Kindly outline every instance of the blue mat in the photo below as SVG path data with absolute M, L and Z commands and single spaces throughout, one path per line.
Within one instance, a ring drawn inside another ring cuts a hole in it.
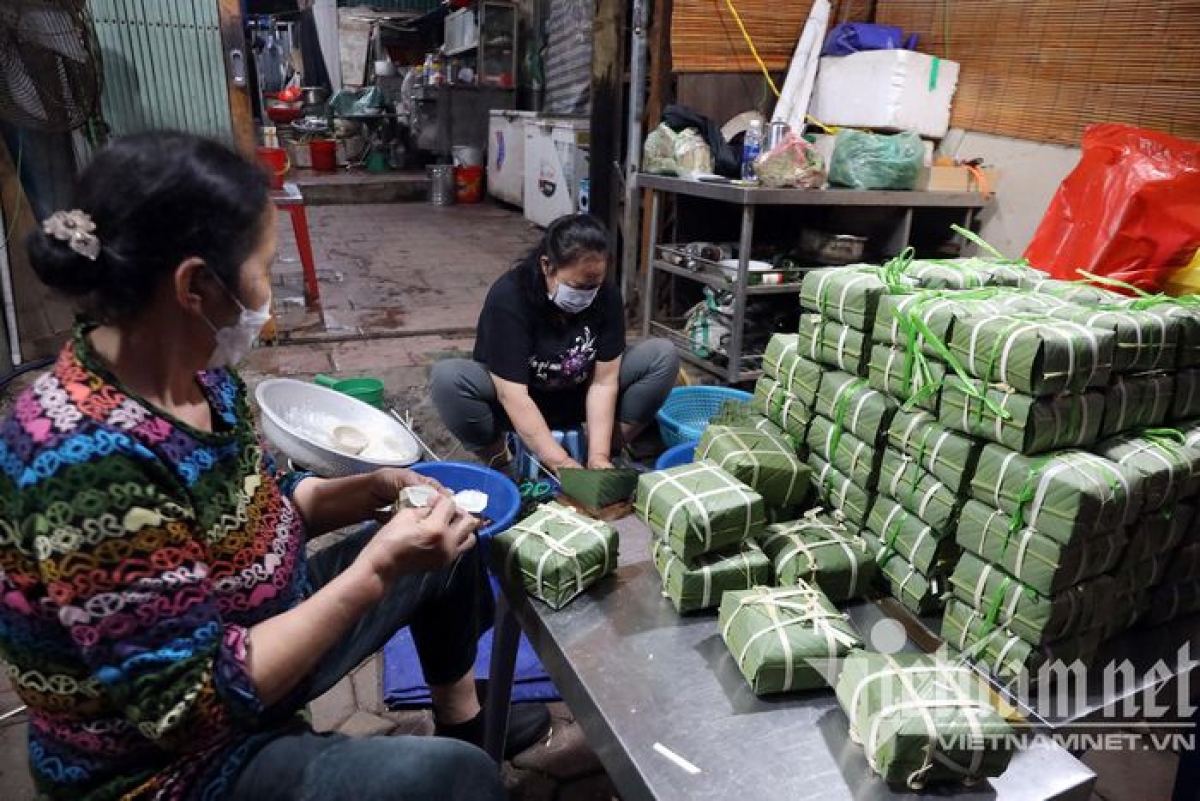
M 385 704 L 390 708 L 429 707 L 431 702 L 429 691 L 423 677 L 410 629 L 406 627 L 396 634 L 384 648 L 383 690 Z M 524 634 L 522 634 L 516 663 L 512 701 L 517 702 L 549 702 L 561 700 L 559 694 Z M 491 652 L 492 634 L 490 630 L 481 637 L 475 667 L 476 679 L 487 679 Z

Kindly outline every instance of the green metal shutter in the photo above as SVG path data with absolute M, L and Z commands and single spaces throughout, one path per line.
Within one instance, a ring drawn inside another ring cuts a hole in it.
M 227 139 L 233 134 L 217 0 L 89 0 L 104 64 L 103 116 L 115 136 L 153 129 L 172 129 Z

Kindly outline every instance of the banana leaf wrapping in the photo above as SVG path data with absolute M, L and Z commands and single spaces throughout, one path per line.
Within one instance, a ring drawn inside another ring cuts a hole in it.
M 1118 571 L 1113 576 L 1115 587 L 1113 591 L 1113 611 L 1102 627 L 1104 639 L 1109 639 L 1139 624 L 1145 616 L 1150 607 L 1155 590 L 1134 585 L 1133 573 Z
M 803 440 L 797 441 L 775 421 L 760 411 L 756 402 L 753 398 L 751 401 L 726 401 L 716 415 L 709 420 L 709 425 L 728 426 L 753 429 L 782 439 L 795 449 L 803 444 Z M 774 380 L 762 377 L 758 380 L 772 382 Z
M 953 538 L 953 530 L 936 530 L 889 498 L 881 496 L 875 499 L 868 520 L 868 527 L 879 539 L 884 553 L 897 552 L 911 565 L 925 575 L 933 575 L 939 571 L 948 573 L 947 567 L 952 568 L 959 555 L 959 549 Z
M 1036 284 L 1049 278 L 1049 274 L 1035 268 L 1023 262 L 1011 262 L 995 261 L 990 268 L 991 277 L 989 282 L 991 286 L 1023 289 Z
M 1130 587 L 1141 589 L 1151 589 L 1165 583 L 1166 577 L 1174 557 L 1174 553 L 1161 553 L 1140 561 L 1127 563 L 1120 566 L 1114 575 L 1115 579 L 1123 577 Z
M 922 288 L 934 290 L 966 290 L 979 289 L 989 285 L 991 278 L 991 271 L 975 260 L 914 260 L 904 269 L 904 275 Z
M 1161 583 L 1165 586 L 1170 585 L 1200 582 L 1200 545 L 1193 544 L 1175 551 Z
M 835 689 L 838 701 L 850 721 L 850 738 L 863 745 L 869 765 L 887 782 L 904 784 L 915 791 L 936 783 L 961 782 L 972 784 L 980 778 L 1000 776 L 1007 768 L 1015 750 L 1012 727 L 997 710 L 998 699 L 970 667 L 949 662 L 931 654 L 883 654 L 855 651 L 846 658 Z
M 1128 301 L 1126 296 L 1111 290 L 1083 281 L 1067 281 L 1051 278 L 1037 283 L 1030 288 L 1035 294 L 1055 298 L 1088 307 L 1120 305 Z
M 990 383 L 999 383 L 1023 394 L 1039 396 L 1081 391 L 1107 384 L 1112 368 L 1114 334 L 1110 331 L 1088 327 L 1071 321 L 1055 320 L 1036 314 L 997 314 L 957 320 L 951 333 L 950 350 L 970 375 Z
M 956 535 L 958 545 L 989 563 L 995 564 L 1042 595 L 1055 594 L 1071 586 L 1115 569 L 1125 554 L 1128 540 L 1122 530 L 1089 538 L 1079 538 L 1069 545 L 1064 545 L 1030 528 L 1013 529 L 1011 515 L 970 499 L 962 509 Z
M 1114 333 L 1113 373 L 1142 372 L 1174 368 L 1176 362 L 1179 344 L 1180 330 L 1177 322 L 1163 316 L 1124 307 L 1101 309 L 1079 305 L 1068 305 L 1046 312 L 1049 316 L 1059 319 L 1069 320 L 1091 327 L 1110 330 Z
M 864 490 L 873 491 L 877 485 L 879 462 L 882 451 L 860 440 L 822 416 L 815 415 L 811 423 L 806 441 L 809 453 L 832 465 L 838 472 L 850 477 Z
M 890 290 L 881 276 L 882 269 L 865 265 L 864 267 L 836 267 L 816 269 L 806 272 L 802 282 L 800 296 L 801 309 L 841 323 L 859 331 L 871 332 L 880 298 Z
M 689 563 L 680 559 L 661 538 L 653 537 L 651 544 L 651 553 L 654 564 L 663 581 L 664 591 L 680 614 L 718 607 L 725 592 L 747 589 L 770 582 L 770 562 L 754 541 L 747 541 L 730 551 L 702 555 Z
M 1101 439 L 1106 438 L 1131 430 L 1162 425 L 1169 415 L 1174 398 L 1175 384 L 1172 375 L 1164 373 L 1116 376 L 1105 391 L 1106 406 L 1100 432 Z
M 1142 515 L 1127 530 L 1129 538 L 1129 546 L 1122 561 L 1129 562 L 1138 562 L 1189 544 L 1189 536 L 1194 530 L 1193 526 L 1196 512 L 1195 507 L 1189 504 L 1180 503 L 1173 507 Z
M 897 412 L 888 431 L 888 446 L 914 460 L 925 470 L 932 474 L 956 495 L 964 494 L 969 486 L 982 450 L 982 443 L 958 432 L 952 431 L 940 423 L 935 416 L 927 412 L 918 410 L 908 411 L 902 409 Z
M 508 575 L 521 580 L 523 586 L 530 595 L 543 601 L 555 609 L 559 609 L 617 567 L 618 535 L 612 527 L 553 502 L 542 505 L 529 516 L 495 538 L 495 546 L 500 548 Z
M 805 581 L 818 587 L 836 604 L 865 595 L 876 574 L 876 565 L 872 554 L 861 537 L 851 534 L 846 526 L 831 515 L 814 510 L 801 519 L 768 526 L 758 537 L 760 545 L 772 563 L 777 584 L 787 587 Z
M 1011 392 L 974 380 L 968 385 L 954 375 L 943 386 L 939 418 L 947 427 L 1003 445 L 1020 453 L 1031 455 L 1068 447 L 1081 447 L 1098 442 L 1106 405 L 1105 396 L 1099 392 L 1051 396 L 1038 398 Z
M 1200 366 L 1200 305 L 1180 299 L 1156 298 L 1147 299 L 1135 298 L 1124 298 L 1124 304 L 1132 308 L 1143 309 L 1149 313 L 1167 318 L 1179 326 L 1179 344 L 1175 365 L 1178 369 L 1186 369 Z
M 809 407 L 813 406 L 825 368 L 810 359 L 804 358 L 800 355 L 800 336 L 796 334 L 775 334 L 771 338 L 763 358 L 764 371 L 767 376 L 776 380 L 781 388 L 793 394 Z
M 754 693 L 761 695 L 798 690 L 810 690 L 828 686 L 840 658 L 862 645 L 861 639 L 846 615 L 840 612 L 820 590 L 801 580 L 796 586 L 784 588 L 757 587 L 746 591 L 728 592 L 723 596 L 718 615 L 718 623 L 723 639 Z
M 851 524 L 860 528 L 865 526 L 872 500 L 864 485 L 845 475 L 819 456 L 810 453 L 807 463 L 812 471 L 812 484 L 822 505 L 840 512 Z
M 920 290 L 909 293 L 885 295 L 880 300 L 873 334 L 875 343 L 889 343 L 901 350 L 910 351 L 919 349 L 929 357 L 941 359 L 942 355 L 935 343 L 944 345 L 949 342 L 951 330 L 956 318 L 977 316 L 993 307 L 983 298 L 991 297 L 992 293 Z
M 751 405 L 757 413 L 765 417 L 786 435 L 796 450 L 803 447 L 811 417 L 811 407 L 804 405 L 796 396 L 782 388 L 778 382 L 764 375 L 757 381 Z
M 896 404 L 892 399 L 869 386 L 866 379 L 838 371 L 830 371 L 824 376 L 814 409 L 816 413 L 839 425 L 862 441 L 874 445 L 881 441 L 896 410 Z
M 1141 507 L 1142 489 L 1140 476 L 1103 457 L 1081 451 L 1063 451 L 1038 457 L 1026 457 L 995 444 L 989 444 L 983 449 L 971 483 L 974 498 L 1014 516 L 1014 527 L 1032 527 L 1061 543 L 1068 544 L 1078 536 L 1092 536 L 1097 532 L 1111 532 L 1134 521 Z
M 978 665 L 983 666 L 1005 686 L 1024 679 L 1031 685 L 1037 681 L 1039 667 L 1050 661 L 1058 661 L 1069 665 L 1077 660 L 1085 664 L 1092 662 L 1103 639 L 1103 629 L 1096 628 L 1048 645 L 1033 646 L 1005 628 L 990 625 L 983 616 L 964 603 L 952 598 L 947 603 L 943 619 L 942 638 L 951 647 Z
M 1176 421 L 1189 420 L 1200 416 L 1200 369 L 1191 368 L 1174 373 L 1174 386 L 1170 414 L 1170 419 Z M 1160 422 L 1147 425 L 1159 425 Z
M 1096 454 L 1119 464 L 1127 471 L 1134 471 L 1140 476 L 1143 512 L 1153 512 L 1163 508 L 1173 507 L 1179 500 L 1195 496 L 1200 482 L 1200 448 L 1190 446 L 1180 432 L 1174 431 L 1160 433 L 1148 429 L 1139 435 L 1123 435 L 1104 441 L 1093 450 Z
M 654 533 L 665 540 L 674 552 L 685 560 L 691 560 L 703 554 L 732 547 L 743 541 L 764 525 L 764 503 L 761 495 L 712 462 L 701 460 L 690 464 L 644 474 L 639 479 L 635 511 Z
M 945 585 L 944 578 L 941 574 L 927 575 L 918 570 L 896 551 L 885 546 L 878 536 L 868 529 L 862 532 L 862 536 L 875 556 L 879 572 L 891 596 L 903 604 L 908 610 L 917 615 L 927 615 L 938 611 L 942 608 Z
M 808 496 L 810 471 L 797 455 L 793 444 L 783 435 L 748 427 L 739 427 L 710 424 L 704 431 L 696 448 L 696 458 L 710 460 L 758 492 L 766 503 L 787 507 L 799 505 Z
M 953 596 L 980 612 L 990 624 L 1003 626 L 1035 646 L 1052 642 L 1103 624 L 1111 610 L 1114 581 L 1110 576 L 1102 576 L 1074 586 L 1053 595 L 1042 595 L 996 566 L 985 562 L 970 552 L 965 551 L 949 581 Z
M 838 322 L 814 314 L 801 314 L 799 330 L 800 338 L 800 353 L 807 359 L 860 376 L 865 376 L 870 357 L 871 345 L 869 335 Z
M 944 484 L 906 455 L 889 448 L 884 451 L 878 487 L 881 494 L 891 499 L 939 532 L 948 532 L 955 528 L 963 501 Z
M 908 406 L 915 406 L 936 412 L 942 385 L 946 376 L 946 370 L 944 365 L 927 357 L 918 350 L 906 351 L 882 345 L 873 349 L 867 373 L 870 386 L 877 391 L 895 398 Z
M 1162 625 L 1185 616 L 1200 612 L 1200 584 L 1192 583 L 1180 585 L 1162 586 L 1153 591 L 1146 619 L 1147 624 L 1153 626 Z

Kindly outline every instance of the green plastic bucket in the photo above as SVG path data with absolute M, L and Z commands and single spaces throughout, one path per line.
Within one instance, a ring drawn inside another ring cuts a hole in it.
M 383 394 L 384 384 L 380 379 L 367 377 L 359 378 L 338 379 L 325 375 L 318 375 L 313 379 L 317 384 L 345 394 L 379 409 L 383 409 L 384 398 Z

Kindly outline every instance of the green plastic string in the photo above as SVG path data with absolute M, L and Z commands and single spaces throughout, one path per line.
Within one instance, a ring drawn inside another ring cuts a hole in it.
M 1012 259 L 1003 255 L 993 246 L 975 233 L 957 224 L 951 224 L 950 228 L 956 233 L 969 241 L 998 261 L 1011 265 L 1028 266 L 1028 261 L 1024 259 Z
M 844 423 L 846 414 L 851 396 L 861 388 L 867 385 L 867 380 L 859 378 L 841 387 L 835 400 L 834 409 L 833 429 L 831 433 L 831 439 L 830 456 L 831 460 L 836 453 L 845 427 Z
M 1081 269 L 1077 269 L 1076 273 L 1084 278 L 1086 281 L 1104 286 L 1126 290 L 1142 299 L 1155 297 L 1155 295 L 1144 290 L 1132 284 L 1106 276 L 1097 275 Z
M 1010 577 L 1004 576 L 1000 584 L 987 605 L 987 609 L 984 618 L 986 629 L 985 633 L 989 633 L 997 628 L 997 621 L 999 617 L 1000 610 L 1005 600 L 1008 589 L 1013 583 Z M 1018 594 L 1021 590 L 1023 585 L 1017 584 Z
M 1033 462 L 1030 466 L 1028 473 L 1015 499 L 1015 511 L 1011 514 L 1009 524 L 1001 550 L 1001 558 L 1005 556 L 1012 537 L 1026 527 L 1025 514 L 1025 508 L 1036 496 L 1036 485 L 1041 475 L 1042 471 L 1048 463 L 1048 458 L 1043 458 Z M 997 477 L 998 482 L 1002 479 Z
M 987 396 L 986 392 L 975 387 L 964 367 L 949 349 L 947 345 L 936 335 L 920 317 L 913 317 L 908 322 L 913 325 L 920 334 L 946 364 L 961 380 L 966 394 L 977 399 L 1001 419 L 1008 420 L 1013 416 Z M 989 365 L 989 376 L 991 369 Z

